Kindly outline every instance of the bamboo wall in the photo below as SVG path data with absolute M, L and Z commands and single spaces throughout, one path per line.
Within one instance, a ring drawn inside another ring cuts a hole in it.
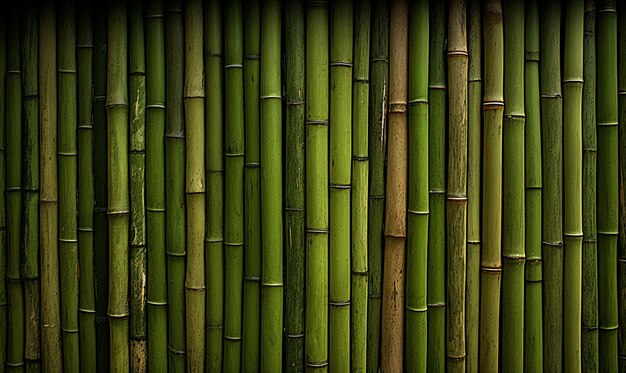
M 626 372 L 626 124 L 626 7 L 617 0 L 540 1 L 536 0 L 297 0 L 163 0 L 96 2 L 26 0 L 17 6 L 0 8 L 0 267 L 0 372 L 126 372 L 242 372 L 445 372 Z

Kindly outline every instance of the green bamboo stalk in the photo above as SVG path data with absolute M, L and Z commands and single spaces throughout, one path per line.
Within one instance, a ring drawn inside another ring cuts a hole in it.
M 483 141 L 483 173 L 482 234 L 480 308 L 480 319 L 479 342 L 480 360 L 479 365 L 480 371 L 491 372 L 498 370 L 499 356 L 500 293 L 501 277 L 501 239 L 502 213 L 501 208 L 502 196 L 502 126 L 504 105 L 503 100 L 503 65 L 504 59 L 503 20 L 500 0 L 490 0 L 484 4 L 483 11 L 484 88 L 483 101 L 483 118 L 484 122 Z
M 205 180 L 204 169 L 205 165 L 204 100 L 205 95 L 203 75 L 202 46 L 203 24 L 202 3 L 198 0 L 189 0 L 184 3 L 185 77 L 184 95 L 186 146 L 186 179 L 187 267 L 185 287 L 186 291 L 186 310 L 187 368 L 189 372 L 199 372 L 204 370 L 205 356 L 205 265 L 204 261 L 205 209 Z
M 21 267 L 21 275 L 23 279 L 25 320 L 25 370 L 35 372 L 41 370 L 40 351 L 40 291 L 39 268 L 39 216 L 38 212 L 39 188 L 39 103 L 38 76 L 38 14 L 36 4 L 32 3 L 24 8 L 21 34 L 22 40 L 21 50 L 22 56 L 22 90 L 23 96 L 22 103 L 24 112 L 23 121 L 23 172 L 22 177 L 23 189 L 22 212 L 23 210 L 22 241 L 23 249 Z
M 261 81 L 260 85 L 261 113 L 261 162 L 263 166 L 261 172 L 261 219 L 263 232 L 261 313 L 261 371 L 281 371 L 282 367 L 283 301 L 283 243 L 282 142 L 282 109 L 281 86 L 281 2 L 277 0 L 269 0 L 262 3 L 261 20 Z M 258 366 L 251 365 L 251 370 L 259 370 Z
M 147 274 L 146 263 L 147 259 L 146 246 L 146 212 L 147 198 L 146 193 L 147 185 L 153 185 L 158 181 L 147 178 L 151 181 L 146 185 L 145 181 L 148 176 L 146 172 L 146 58 L 144 42 L 144 14 L 142 2 L 132 2 L 129 6 L 128 24 L 129 30 L 129 101 L 130 105 L 129 130 L 130 141 L 129 146 L 130 190 L 130 315 L 131 370 L 138 372 L 146 372 L 148 363 L 147 328 L 146 294 Z
M 544 337 L 543 350 L 544 359 L 543 369 L 548 372 L 562 371 L 563 337 L 562 325 L 563 321 L 563 248 L 562 209 L 562 111 L 560 45 L 561 19 L 560 1 L 542 2 L 540 9 L 540 73 L 541 125 L 543 193 L 542 198 L 542 255 L 544 279 L 543 293 L 544 308 L 543 333 Z
M 616 2 L 611 0 L 598 2 L 597 59 L 603 63 L 597 64 L 597 101 L 598 105 L 597 120 L 597 163 L 602 166 L 597 168 L 597 212 L 598 256 L 599 342 L 599 371 L 618 371 L 618 312 L 617 289 L 617 264 L 618 212 L 618 144 L 617 59 L 617 25 Z
M 162 1 L 153 1 L 145 8 L 146 78 L 147 82 L 146 95 L 146 181 L 146 196 L 145 201 L 147 232 L 147 250 L 148 254 L 147 265 L 147 291 L 148 367 L 151 372 L 166 372 L 168 368 L 167 349 L 167 279 L 166 264 L 167 260 L 165 235 L 166 231 L 165 178 L 165 146 L 164 142 L 166 113 L 165 111 L 166 97 L 165 64 L 164 8 Z
M 371 73 L 368 137 L 369 165 L 368 202 L 368 301 L 367 322 L 368 326 L 367 337 L 367 371 L 371 373 L 379 372 L 380 350 L 382 287 L 383 229 L 385 197 L 385 184 L 384 171 L 386 148 L 387 107 L 389 86 L 388 72 L 389 38 L 389 1 L 374 1 L 372 7 L 371 36 L 372 34 L 370 59 Z
M 367 361 L 368 279 L 368 252 L 367 248 L 368 236 L 367 226 L 368 220 L 368 190 L 369 167 L 368 136 L 369 75 L 370 69 L 369 63 L 370 49 L 370 10 L 371 6 L 369 0 L 358 0 L 355 5 L 354 36 L 354 64 L 352 90 L 352 166 L 351 216 L 352 220 L 351 231 L 352 246 L 351 255 L 351 322 L 350 345 L 350 361 L 353 372 L 365 372 Z
M 469 0 L 468 5 L 468 47 L 469 57 L 468 80 L 468 155 L 467 194 L 468 202 L 467 207 L 466 302 L 465 329 L 467 362 L 465 370 L 469 373 L 479 373 L 479 325 L 480 293 L 480 265 L 481 237 L 480 233 L 481 225 L 480 207 L 481 195 L 481 159 L 482 115 L 481 111 L 482 91 L 481 59 L 482 55 L 481 43 L 482 39 L 481 4 L 480 0 Z
M 304 0 L 285 2 L 284 16 L 285 22 L 284 32 L 285 36 L 285 109 L 285 175 L 284 182 L 285 204 L 284 208 L 285 226 L 285 262 L 284 273 L 285 285 L 284 292 L 290 296 L 284 298 L 284 366 L 293 372 L 300 373 L 304 371 L 304 335 L 305 325 L 304 321 L 305 257 L 305 149 L 305 78 L 304 67 L 305 63 L 304 34 Z
M 208 198 L 206 208 L 207 219 L 206 242 L 206 262 L 207 284 L 206 310 L 207 334 L 207 371 L 220 371 L 222 367 L 224 304 L 224 256 L 223 221 L 224 217 L 223 198 L 223 179 L 224 175 L 223 160 L 223 91 L 222 18 L 221 1 L 213 0 L 207 3 L 205 7 L 205 53 L 207 94 L 206 107 L 206 142 L 208 151 L 206 152 L 207 192 Z
M 619 257 L 618 261 L 619 295 L 619 325 L 621 325 L 618 338 L 619 348 L 619 367 L 620 371 L 626 371 L 626 332 L 623 326 L 626 321 L 626 125 L 626 57 L 624 49 L 626 46 L 626 10 L 623 3 L 619 3 L 618 8 L 618 51 L 619 55 L 618 70 L 618 122 L 620 123 L 618 131 L 618 146 L 619 182 L 618 191 L 619 195 L 618 222 L 618 252 Z
M 427 343 L 427 371 L 443 371 L 445 367 L 445 324 L 446 320 L 445 267 L 445 219 L 446 167 L 446 68 L 445 49 L 446 27 L 446 2 L 433 0 L 430 5 L 429 60 L 429 194 L 429 217 L 427 273 L 427 318 L 428 322 Z
M 241 1 L 233 1 L 225 4 L 224 26 L 225 76 L 225 105 L 226 109 L 224 147 L 225 171 L 224 217 L 225 221 L 224 230 L 225 251 L 224 256 L 225 269 L 224 274 L 225 301 L 224 308 L 224 343 L 223 370 L 228 371 L 239 372 L 241 356 L 242 302 L 244 242 L 244 154 L 243 63 L 243 13 Z
M 502 340 L 501 363 L 503 372 L 523 372 L 524 328 L 525 217 L 524 139 L 525 131 L 524 89 L 524 2 L 517 0 L 503 1 L 503 15 L 505 52 L 504 81 L 504 107 L 502 155 L 502 170 L 503 174 L 502 195 L 502 311 L 501 319 L 502 325 L 501 336 Z
M 109 243 L 109 291 L 108 310 L 110 329 L 110 370 L 115 371 L 126 371 L 130 368 L 129 351 L 129 308 L 128 299 L 129 273 L 129 206 L 128 117 L 128 95 L 127 78 L 128 74 L 127 57 L 128 36 L 127 5 L 122 2 L 109 5 L 108 20 L 107 66 L 107 87 L 106 91 L 108 163 L 108 203 Z
M 260 351 L 261 333 L 261 255 L 261 231 L 260 144 L 259 138 L 260 124 L 259 76 L 260 69 L 261 27 L 260 0 L 247 1 L 244 11 L 244 59 L 243 63 L 244 81 L 244 119 L 245 124 L 244 191 L 244 240 L 245 244 L 243 296 L 242 349 L 241 363 L 243 372 L 251 372 L 258 369 L 261 359 Z
M 184 372 L 186 367 L 185 344 L 185 261 L 186 257 L 185 246 L 185 146 L 185 137 L 183 102 L 184 59 L 183 22 L 182 5 L 180 0 L 166 2 L 165 37 L 166 68 L 165 75 L 167 92 L 166 97 L 166 114 L 165 147 L 166 156 L 165 171 L 166 188 L 165 203 L 166 214 L 165 229 L 166 249 L 167 253 L 168 351 L 169 371 Z
M 597 152 L 596 129 L 596 59 L 595 36 L 595 0 L 588 0 L 586 4 L 583 49 L 583 134 L 582 142 L 583 146 L 583 200 L 583 238 L 582 317 L 581 352 L 584 372 L 597 372 L 599 367 L 598 354 L 598 278 L 597 255 L 596 202 L 596 164 Z
M 307 372 L 326 372 L 328 368 L 328 245 L 329 236 L 328 159 L 329 107 L 328 103 L 329 81 L 329 55 L 328 49 L 329 33 L 328 1 L 324 0 L 307 0 L 306 19 L 306 129 L 305 185 L 306 195 L 306 259 L 305 346 L 305 362 Z
M 57 41 L 58 49 L 57 60 L 58 82 L 58 144 L 57 151 L 58 157 L 59 201 L 59 255 L 61 287 L 61 320 L 63 343 L 63 366 L 65 371 L 74 372 L 78 371 L 80 362 L 78 310 L 79 306 L 78 293 L 78 247 L 77 240 L 78 236 L 77 217 L 77 148 L 76 144 L 77 132 L 77 84 L 76 61 L 76 14 L 72 0 L 58 4 L 58 18 L 63 21 L 57 24 Z
M 330 52 L 330 116 L 329 137 L 329 284 L 329 346 L 329 363 L 332 371 L 343 372 L 350 370 L 350 204 L 351 182 L 352 124 L 352 57 L 353 35 L 353 5 L 351 0 L 338 0 L 333 3 L 331 11 Z
M 5 107 L 6 99 L 5 94 L 6 90 L 5 77 L 7 58 L 7 22 L 4 12 L 0 17 L 0 122 L 0 177 L 0 193 L 3 193 L 0 197 L 0 367 L 6 367 L 8 341 L 7 337 L 8 325 L 7 315 L 8 311 L 7 298 L 6 275 L 7 244 L 6 239 L 6 217 L 7 211 L 5 189 L 6 191 L 6 165 L 5 130 L 6 126 Z
M 78 181 L 78 241 L 80 273 L 79 280 L 79 289 L 80 357 L 80 366 L 83 371 L 96 372 L 96 350 L 97 340 L 95 324 L 96 310 L 94 272 L 94 204 L 93 149 L 93 119 L 92 115 L 93 103 L 92 89 L 93 85 L 92 71 L 93 41 L 93 33 L 92 8 L 91 3 L 80 3 L 78 13 L 77 56 L 78 92 L 78 166 L 80 171 Z
M 541 230 L 542 172 L 539 83 L 539 17 L 537 1 L 533 0 L 527 3 L 525 22 L 525 47 L 524 108 L 526 117 L 524 138 L 525 144 L 524 152 L 525 158 L 524 170 L 525 188 L 525 247 L 526 251 L 524 313 L 524 368 L 528 371 L 541 372 L 543 367 L 542 290 L 542 247 Z
M 24 300 L 21 273 L 21 253 L 22 239 L 21 235 L 22 211 L 22 99 L 20 40 L 20 13 L 17 9 L 9 13 L 7 25 L 7 34 L 6 91 L 6 162 L 8 166 L 6 170 L 7 228 L 7 258 L 6 277 L 8 294 L 8 341 L 12 342 L 8 346 L 6 367 L 8 371 L 24 371 L 24 353 L 25 343 L 24 328 L 25 324 L 24 315 Z
M 583 68 L 584 0 L 571 0 L 566 3 L 563 85 L 563 161 L 563 182 L 566 186 L 563 197 L 564 215 L 563 223 L 564 229 L 564 280 L 567 285 L 564 290 L 564 369 L 569 372 L 581 372 L 581 343 L 582 249 L 583 234 L 582 229 L 582 110 Z

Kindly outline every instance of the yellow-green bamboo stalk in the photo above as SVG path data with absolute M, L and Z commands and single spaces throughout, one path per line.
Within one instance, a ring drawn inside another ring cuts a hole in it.
M 7 301 L 7 291 L 5 277 L 6 279 L 6 256 L 7 252 L 6 231 L 6 198 L 4 192 L 6 189 L 6 177 L 0 177 L 0 209 L 0 367 L 6 367 L 8 339 L 7 338 L 8 325 L 7 314 L 8 310 Z M 0 15 L 0 94 L 0 125 L 0 176 L 6 175 L 5 127 L 6 129 L 5 104 L 6 100 L 5 93 L 5 77 L 7 57 L 7 39 L 6 14 Z
M 626 329 L 623 327 L 626 322 L 626 49 L 626 9 L 621 1 L 618 5 L 618 51 L 619 55 L 618 70 L 618 119 L 619 125 L 618 134 L 619 138 L 618 143 L 619 184 L 618 189 L 619 196 L 618 239 L 618 271 L 619 287 L 618 291 L 619 297 L 619 325 L 621 325 L 618 338 L 619 348 L 619 367 L 620 371 L 626 371 Z

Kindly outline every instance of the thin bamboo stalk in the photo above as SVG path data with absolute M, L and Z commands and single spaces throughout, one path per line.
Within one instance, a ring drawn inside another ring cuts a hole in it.
M 503 61 L 504 63 L 502 12 L 500 0 L 490 0 L 484 4 L 483 9 L 484 92 L 483 97 L 483 118 L 484 122 L 483 141 L 483 173 L 482 234 L 480 308 L 480 339 L 479 343 L 480 359 L 479 365 L 480 371 L 491 372 L 498 370 L 499 356 L 500 292 L 502 265 L 501 267 L 502 185 L 502 126 L 504 105 L 503 100 Z
M 598 105 L 597 120 L 597 163 L 602 166 L 597 168 L 597 212 L 598 254 L 599 344 L 599 371 L 618 371 L 618 315 L 617 284 L 617 242 L 619 225 L 618 220 L 618 128 L 617 45 L 617 25 L 616 2 L 611 0 L 598 1 L 597 58 L 601 63 L 597 65 L 597 101 Z
M 389 82 L 388 72 L 389 56 L 389 1 L 376 1 L 372 2 L 371 41 L 371 53 L 370 57 L 371 75 L 368 136 L 369 165 L 368 200 L 368 299 L 367 322 L 368 326 L 367 337 L 367 371 L 371 373 L 378 372 L 380 359 L 381 314 L 383 273 L 382 269 L 383 251 L 383 231 L 385 196 L 385 184 L 384 171 L 386 148 L 386 137 Z
M 306 136 L 305 160 L 306 200 L 306 260 L 305 345 L 305 362 L 307 372 L 326 372 L 328 368 L 328 244 L 329 236 L 328 157 L 329 107 L 328 103 L 329 81 L 329 55 L 328 49 L 329 33 L 328 0 L 311 0 L 307 2 L 306 19 Z
M 5 107 L 6 99 L 5 94 L 6 90 L 5 77 L 7 58 L 7 23 L 5 13 L 0 16 L 0 94 L 0 125 L 0 176 L 0 193 L 3 193 L 0 197 L 0 367 L 6 367 L 8 341 L 7 337 L 8 327 L 7 315 L 8 311 L 7 297 L 6 274 L 7 245 L 6 238 L 6 219 L 7 211 L 5 189 L 6 191 L 6 153 L 5 142 L 6 114 Z
M 540 372 L 543 366 L 543 336 L 542 321 L 543 317 L 542 296 L 542 246 L 541 232 L 542 222 L 541 218 L 542 184 L 541 133 L 540 122 L 539 69 L 539 18 L 537 0 L 533 0 L 527 3 L 525 21 L 525 65 L 524 88 L 524 108 L 526 117 L 524 138 L 525 144 L 524 152 L 525 158 L 524 170 L 525 174 L 525 247 L 526 251 L 524 313 L 524 369 Z
M 261 123 L 260 142 L 261 152 L 261 217 L 263 237 L 262 252 L 261 327 L 261 371 L 280 371 L 282 366 L 283 300 L 283 232 L 282 151 L 282 112 L 281 81 L 281 2 L 277 0 L 268 0 L 262 3 L 261 18 L 261 80 L 260 87 Z M 258 366 L 251 365 L 251 370 L 257 370 Z
M 147 260 L 146 245 L 146 206 L 147 202 L 146 189 L 146 123 L 146 63 L 143 3 L 133 1 L 129 6 L 128 20 L 129 24 L 129 100 L 130 104 L 129 135 L 130 203 L 130 310 L 130 329 L 131 369 L 136 372 L 145 372 L 148 366 L 147 325 L 146 297 L 147 271 L 146 264 Z M 152 179 L 149 184 L 153 184 Z
M 39 216 L 38 211 L 39 189 L 39 108 L 38 71 L 38 14 L 36 4 L 32 3 L 24 9 L 21 34 L 22 72 L 23 114 L 23 172 L 22 176 L 23 190 L 22 210 L 23 214 L 22 231 L 23 236 L 22 241 L 23 248 L 21 268 L 21 275 L 23 279 L 24 295 L 25 327 L 25 370 L 30 371 L 37 371 L 41 370 L 40 351 L 40 290 L 39 267 Z
M 304 372 L 304 335 L 305 327 L 304 316 L 305 306 L 304 302 L 305 276 L 305 112 L 305 77 L 304 68 L 305 62 L 304 29 L 304 0 L 285 2 L 284 16 L 285 48 L 285 102 L 285 173 L 284 184 L 285 202 L 284 211 L 285 225 L 284 276 L 285 284 L 284 293 L 290 295 L 284 298 L 284 341 L 283 346 L 284 366 L 295 372 Z
M 222 15 L 221 2 L 217 0 L 211 0 L 205 7 L 205 53 L 207 94 L 206 105 L 206 142 L 208 151 L 206 152 L 207 188 L 208 199 L 206 206 L 207 225 L 206 236 L 206 262 L 207 284 L 206 311 L 207 335 L 206 339 L 207 347 L 207 371 L 219 371 L 222 367 L 224 304 L 224 256 L 223 221 L 224 217 L 223 198 L 224 169 L 223 164 L 223 77 L 224 73 L 222 51 Z
M 623 326 L 626 321 L 626 124 L 626 55 L 624 50 L 626 47 L 626 10 L 623 3 L 619 2 L 618 7 L 618 51 L 619 55 L 618 70 L 618 120 L 619 124 L 618 135 L 618 146 L 619 182 L 618 191 L 619 195 L 618 240 L 618 271 L 619 287 L 618 291 L 619 297 L 619 325 L 621 325 L 618 338 L 619 348 L 619 367 L 620 371 L 626 371 L 626 332 Z
M 185 323 L 185 262 L 186 258 L 185 243 L 185 137 L 183 102 L 184 59 L 183 22 L 183 14 L 181 1 L 166 1 L 165 20 L 165 47 L 166 59 L 165 82 L 167 91 L 166 98 L 165 159 L 165 176 L 166 184 L 165 207 L 166 211 L 165 230 L 167 261 L 168 363 L 168 367 L 170 371 L 180 372 L 185 371 L 186 364 Z
M 80 275 L 79 280 L 79 293 L 80 355 L 80 367 L 85 371 L 96 372 L 96 348 L 97 342 L 95 318 L 96 314 L 95 286 L 94 277 L 94 187 L 93 164 L 93 80 L 92 76 L 93 34 L 92 8 L 91 3 L 80 3 L 78 13 L 77 56 L 78 92 L 78 166 L 80 171 L 78 181 L 78 240 Z
M 147 293 L 148 367 L 151 372 L 166 372 L 168 368 L 167 349 L 167 279 L 166 264 L 167 260 L 165 236 L 166 232 L 165 171 L 165 146 L 164 139 L 166 114 L 165 110 L 166 100 L 165 61 L 164 9 L 162 1 L 151 1 L 145 10 L 146 76 L 147 83 L 146 94 L 146 181 L 146 196 L 145 203 L 147 230 L 147 277 Z
M 352 371 L 359 372 L 366 372 L 367 355 L 368 285 L 368 252 L 367 248 L 368 236 L 367 226 L 368 222 L 368 190 L 369 167 L 368 134 L 369 79 L 370 69 L 369 63 L 370 51 L 370 10 L 371 6 L 369 0 L 358 0 L 355 6 L 354 35 L 354 64 L 352 90 L 352 152 L 351 229 L 352 248 L 351 253 L 351 310 L 350 359 Z

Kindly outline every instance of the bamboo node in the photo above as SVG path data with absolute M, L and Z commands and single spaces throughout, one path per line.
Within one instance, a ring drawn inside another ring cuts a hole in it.
M 303 212 L 305 211 L 305 208 L 295 207 L 285 207 L 284 210 L 286 211 Z
M 598 236 L 602 235 L 603 236 L 615 236 L 619 235 L 619 232 L 617 231 L 605 231 L 597 230 L 597 232 Z
M 429 215 L 429 210 L 424 211 L 420 211 L 416 210 L 407 209 L 407 213 L 412 215 L 425 216 Z
M 429 309 L 427 308 L 429 307 L 423 308 L 412 307 L 407 305 L 405 308 L 406 310 L 410 312 L 419 313 L 425 312 Z
M 149 109 L 166 109 L 166 108 L 165 104 L 148 104 L 150 105 L 146 105 L 146 110 Z
M 257 162 L 249 162 L 244 164 L 244 167 L 248 169 L 259 169 L 261 165 Z
M 168 344 L 168 350 L 174 354 L 179 356 L 183 356 L 187 353 L 183 350 L 178 350 L 174 348 Z
M 166 255 L 176 257 L 185 257 L 186 255 L 186 251 L 179 252 L 175 252 L 171 251 L 167 250 L 169 251 L 166 251 Z
M 618 96 L 624 96 L 626 95 L 626 91 L 622 90 L 621 89 L 618 93 Z
M 375 57 L 370 59 L 371 64 L 372 63 L 381 62 L 388 62 L 389 59 L 388 58 L 384 56 L 379 56 L 381 57 Z
M 378 299 L 382 298 L 382 294 L 368 294 L 368 298 L 371 299 Z
M 156 306 L 167 306 L 167 302 L 162 302 L 146 300 L 146 304 Z
M 446 85 L 437 84 L 433 84 L 428 86 L 429 89 L 438 90 L 445 90 L 447 89 Z
M 351 273 L 356 276 L 366 276 L 370 273 L 369 272 L 368 270 L 362 271 L 352 270 Z
M 185 284 L 185 289 L 191 291 L 201 291 L 201 292 L 205 291 L 206 287 L 203 285 L 196 285 L 194 286 Z
M 135 76 L 141 77 L 145 77 L 146 75 L 147 74 L 143 71 L 130 71 L 128 75 L 132 77 Z
M 607 7 L 607 8 L 598 9 L 597 12 L 600 13 L 617 13 L 617 10 L 614 8 Z
M 329 64 L 332 68 L 333 66 L 337 67 L 352 67 L 353 65 L 353 63 L 349 61 L 331 61 Z
M 351 184 L 332 183 L 329 183 L 329 188 L 334 189 L 351 189 Z
M 224 245 L 227 247 L 240 247 L 244 245 L 244 243 L 242 242 L 232 242 L 224 241 Z
M 446 306 L 445 302 L 439 302 L 437 303 L 429 303 L 427 304 L 427 308 L 444 308 Z
M 63 333 L 73 334 L 74 333 L 78 333 L 79 331 L 79 329 L 69 328 L 64 328 L 62 327 L 61 329 Z
M 467 51 L 461 50 L 451 50 L 447 52 L 447 56 L 449 57 L 458 56 L 466 57 L 470 55 L 469 54 Z
M 260 283 L 261 279 L 260 277 L 256 276 L 246 276 L 245 275 L 244 280 L 250 282 L 255 282 Z
M 293 105 L 304 105 L 305 103 L 305 101 L 303 100 L 287 100 L 285 103 L 290 106 Z
M 588 238 L 590 239 L 583 239 L 583 243 L 597 244 L 597 240 L 592 238 Z
M 524 113 L 508 113 L 504 115 L 504 118 L 507 119 L 516 120 L 525 119 L 526 117 Z
M 474 245 L 480 245 L 481 243 L 481 241 L 479 240 L 467 240 L 467 244 Z
M 486 101 L 482 103 L 482 108 L 485 110 L 504 110 L 504 102 L 502 101 Z
M 38 99 L 39 97 L 39 95 L 37 94 L 26 94 L 28 95 L 23 95 L 23 99 L 25 100 L 29 100 Z
M 260 96 L 261 101 L 262 100 L 271 99 L 276 99 L 281 100 L 282 98 L 282 96 L 278 94 L 273 94 L 271 95 L 264 95 Z
M 385 195 L 383 194 L 379 194 L 381 195 L 369 195 L 369 198 L 375 200 L 380 200 L 385 198 Z
M 350 300 L 342 301 L 330 301 L 330 299 L 328 303 L 330 306 L 337 307 L 341 307 L 348 306 L 351 304 Z
M 303 338 L 305 336 L 304 333 L 299 333 L 297 334 L 286 334 L 286 337 L 289 338 Z
M 490 273 L 500 273 L 502 272 L 502 268 L 500 267 L 490 267 L 481 265 L 481 272 Z
M 166 211 L 165 208 L 161 208 L 151 207 L 145 206 L 145 210 L 151 212 L 162 212 L 164 213 Z
M 65 152 L 59 151 L 56 153 L 60 156 L 65 156 L 72 157 L 77 156 L 77 152 Z
M 109 313 L 107 314 L 109 319 L 113 318 L 114 319 L 121 319 L 129 317 L 131 315 L 127 312 L 125 313 L 118 313 L 120 314 L 114 313 Z
M 96 310 L 95 309 L 79 308 L 78 311 L 84 313 L 91 314 L 95 314 L 96 312 Z
M 284 286 L 282 282 L 262 282 L 262 286 L 265 287 L 282 287 Z
M 78 241 L 77 239 L 65 238 L 58 238 L 58 241 L 64 243 L 77 243 Z
M 242 64 L 229 64 L 224 66 L 225 69 L 237 68 L 241 68 L 242 70 L 243 66 Z
M 11 69 L 7 69 L 5 75 L 20 74 L 21 74 L 21 70 L 17 69 L 19 70 Z
M 15 368 L 24 366 L 26 364 L 22 361 L 23 362 L 17 362 L 13 363 L 13 362 L 6 361 L 6 365 L 9 367 L 13 367 Z
M 319 119 L 315 120 L 306 120 L 305 124 L 308 125 L 328 125 L 329 123 L 329 121 L 325 119 Z
M 407 110 L 407 103 L 405 102 L 390 102 L 389 105 L 389 113 L 405 113 Z
M 210 324 L 206 327 L 209 329 L 215 330 L 224 329 L 224 326 L 222 325 L 212 325 Z
M 306 364 L 307 367 L 316 368 L 323 368 L 328 366 L 329 364 L 329 362 L 328 361 L 318 362 L 311 362 L 307 361 Z
M 467 202 L 468 199 L 467 196 L 463 195 L 452 195 L 448 194 L 446 198 L 447 201 L 453 203 L 463 203 Z
M 242 340 L 242 337 L 240 336 L 232 336 L 224 335 L 224 339 L 228 341 L 237 342 Z
M 564 237 L 573 238 L 581 238 L 583 237 L 583 233 L 582 232 L 578 233 L 565 233 L 565 232 L 563 233 Z
M 94 229 L 91 227 L 78 227 L 78 231 L 80 232 L 84 232 L 88 233 L 90 232 L 94 232 Z
M 540 55 L 539 51 L 529 51 L 525 53 L 525 57 L 527 61 L 539 62 L 539 59 Z
M 595 331 L 599 329 L 598 326 L 595 326 L 585 325 L 583 323 L 582 328 L 590 331 Z
M 446 191 L 441 189 L 431 189 L 430 191 L 429 189 L 429 194 L 441 195 L 445 195 L 446 193 Z
M 466 356 L 465 354 L 461 355 L 456 355 L 458 356 L 445 354 L 447 355 L 446 358 L 453 361 L 464 361 L 466 360 Z
M 63 74 L 76 74 L 77 72 L 77 70 L 75 69 L 57 69 L 57 72 Z M 9 71 L 7 71 L 7 74 L 11 72 Z
M 260 59 L 260 55 L 256 54 L 250 54 L 252 55 L 248 55 L 244 56 L 244 59 L 247 60 L 258 60 Z
M 353 81 L 354 83 L 358 83 L 367 84 L 369 83 L 369 79 L 367 78 L 354 78 Z
M 164 18 L 164 15 L 162 14 L 146 14 L 145 13 L 144 18 L 149 19 L 153 19 Z
M 577 77 L 575 77 L 571 78 L 563 79 L 563 84 L 571 83 L 578 84 L 583 84 L 584 82 L 585 81 L 581 78 Z
M 602 127 L 607 127 L 618 126 L 618 122 L 597 122 L 597 126 L 599 127 L 604 126 Z
M 599 330 L 606 330 L 608 331 L 612 330 L 616 330 L 620 327 L 617 324 L 615 325 L 603 326 L 599 326 Z
M 556 92 L 558 93 L 551 93 L 553 94 L 545 93 L 540 94 L 540 98 L 553 99 L 563 98 L 560 92 Z
M 562 248 L 563 246 L 563 242 L 561 241 L 555 242 L 543 240 L 542 243 L 544 245 L 553 247 L 558 248 Z
M 367 156 L 361 156 L 353 155 L 352 158 L 352 160 L 357 161 L 368 161 L 369 159 L 369 157 Z
M 516 264 L 520 264 L 524 263 L 526 258 L 525 255 L 519 254 L 512 254 L 510 255 L 504 255 L 502 256 L 505 261 L 510 263 L 511 262 L 519 262 Z
M 428 100 L 424 98 L 419 98 L 417 99 L 409 100 L 408 103 L 408 105 L 412 106 L 421 105 L 428 105 Z
M 245 154 L 243 152 L 233 153 L 225 152 L 224 155 L 226 157 L 243 157 Z

